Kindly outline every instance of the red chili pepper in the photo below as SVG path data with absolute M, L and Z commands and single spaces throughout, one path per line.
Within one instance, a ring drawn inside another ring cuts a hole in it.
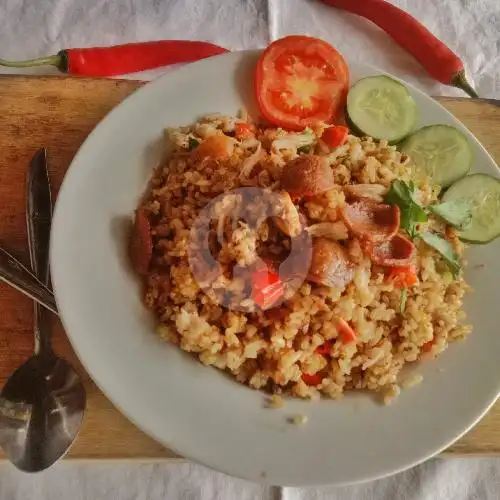
M 156 41 L 135 43 L 105 47 L 83 48 L 61 50 L 57 55 L 24 61 L 9 61 L 0 59 L 0 66 L 22 68 L 46 65 L 54 66 L 64 73 L 81 76 L 96 77 L 102 77 L 120 75 L 137 72 L 180 63 L 187 63 L 228 52 L 228 50 L 208 42 L 181 40 Z
M 322 345 L 316 348 L 315 352 L 318 354 L 325 356 L 325 357 L 330 355 L 331 351 L 331 346 L 329 342 L 324 342 Z
M 309 386 L 315 386 L 319 385 L 322 381 L 322 377 L 320 375 L 316 374 L 311 375 L 303 372 L 302 376 L 302 380 Z
M 371 21 L 384 31 L 402 47 L 414 56 L 433 78 L 447 85 L 452 85 L 461 89 L 472 97 L 478 98 L 477 93 L 467 81 L 465 75 L 464 64 L 456 54 L 430 32 L 422 24 L 409 14 L 384 0 L 321 0 L 326 4 L 361 16 Z
M 344 144 L 347 138 L 349 131 L 347 127 L 340 125 L 337 125 L 326 128 L 321 136 L 321 140 L 330 148 L 334 149 Z
M 356 342 L 357 338 L 355 332 L 347 322 L 341 318 L 337 318 L 336 322 L 340 341 L 345 344 Z

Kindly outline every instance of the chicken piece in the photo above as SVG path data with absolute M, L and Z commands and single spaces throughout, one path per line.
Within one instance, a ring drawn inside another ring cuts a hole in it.
M 344 187 L 345 195 L 355 198 L 368 198 L 377 202 L 382 203 L 384 199 L 384 196 L 388 190 L 386 186 L 379 184 L 354 184 L 352 185 L 348 185 Z
M 286 164 L 282 172 L 280 181 L 281 187 L 289 193 L 292 198 L 301 198 L 305 196 L 314 196 L 330 189 L 335 185 L 333 172 L 326 158 L 313 155 L 302 155 Z
M 328 238 L 334 240 L 347 240 L 349 236 L 347 227 L 343 221 L 337 221 L 335 222 L 326 222 L 318 223 L 308 227 L 307 231 L 311 237 L 323 237 Z
M 336 242 L 326 238 L 315 238 L 313 242 L 311 263 L 308 275 L 308 280 L 318 284 L 326 286 L 343 288 L 354 279 L 354 269 L 344 248 Z
M 301 222 L 301 217 L 298 211 L 287 192 L 282 192 L 280 195 L 280 201 L 275 206 L 275 210 L 280 214 L 273 217 L 274 222 L 282 232 L 291 237 L 297 236 L 301 233 L 303 226 Z
M 383 204 L 364 198 L 350 204 L 346 204 L 341 211 L 341 216 L 350 230 L 357 236 L 365 240 L 373 242 L 379 242 L 389 240 L 398 232 L 400 223 L 400 211 L 398 206 Z

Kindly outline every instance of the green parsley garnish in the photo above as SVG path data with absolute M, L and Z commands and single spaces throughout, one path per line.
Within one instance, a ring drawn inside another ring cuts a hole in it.
M 310 153 L 312 149 L 312 145 L 304 145 L 306 146 L 302 146 L 297 149 L 297 153 L 301 153 L 308 154 Z
M 400 209 L 400 215 L 401 217 L 400 226 L 411 238 L 415 238 L 418 234 L 418 223 L 427 222 L 428 218 L 426 213 L 422 206 L 418 203 L 417 196 L 418 192 L 412 180 L 407 185 L 404 181 L 396 180 L 393 181 L 389 190 L 385 196 L 385 202 L 392 205 L 397 205 Z
M 407 288 L 403 288 L 401 291 L 400 308 L 400 312 L 403 313 L 405 312 L 407 299 L 408 295 L 408 291 Z
M 472 217 L 472 209 L 471 204 L 468 200 L 459 199 L 448 201 L 428 207 L 432 212 L 451 225 L 460 230 L 464 229 L 471 223 Z
M 189 151 L 193 151 L 195 149 L 200 145 L 200 141 L 192 137 L 189 137 L 188 143 L 188 147 Z
M 438 235 L 429 231 L 425 231 L 421 236 L 422 240 L 428 245 L 442 255 L 454 278 L 455 278 L 460 274 L 462 267 L 459 255 L 454 250 L 450 242 Z

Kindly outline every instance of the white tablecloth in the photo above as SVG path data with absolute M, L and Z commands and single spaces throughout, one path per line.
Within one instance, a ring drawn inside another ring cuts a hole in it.
M 434 95 L 463 95 L 459 91 L 433 82 L 412 58 L 400 49 L 382 32 L 362 19 L 331 9 L 310 0 L 0 0 L 0 57 L 21 59 L 57 53 L 62 48 L 99 45 L 167 38 L 209 40 L 233 50 L 262 47 L 272 40 L 290 33 L 310 34 L 328 40 L 349 58 L 363 60 L 402 77 Z M 11 500 L 25 499 L 40 500 L 57 498 L 122 500 L 199 500 L 243 500 L 272 498 L 270 489 L 218 474 L 195 464 L 148 464 L 116 463 L 98 464 L 63 462 L 42 474 L 28 477 L 7 464 L 0 465 L 0 499 Z M 283 496 L 286 500 L 340 499 L 373 500 L 405 499 L 420 500 L 491 500 L 500 498 L 500 459 L 451 459 L 433 461 L 391 478 L 363 485 L 340 488 L 284 489 Z M 481 96 L 500 98 L 500 1 L 494 0 L 391 0 L 419 19 L 463 58 L 470 78 Z M 131 77 L 152 78 L 161 72 L 155 71 Z M 36 73 L 55 73 L 49 69 L 39 68 Z

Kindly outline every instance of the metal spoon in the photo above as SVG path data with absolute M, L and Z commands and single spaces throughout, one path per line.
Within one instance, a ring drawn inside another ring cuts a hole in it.
M 35 344 L 34 353 L 9 379 L 0 394 L 0 444 L 7 456 L 16 467 L 27 472 L 41 471 L 49 467 L 65 454 L 77 436 L 82 423 L 86 400 L 84 387 L 76 371 L 64 360 L 56 356 L 52 349 L 49 319 L 45 310 L 35 305 L 35 317 L 34 324 Z M 43 283 L 49 283 L 48 254 L 51 216 L 52 208 L 45 151 L 41 150 L 34 156 L 29 169 L 27 183 L 27 223 L 31 265 Z

